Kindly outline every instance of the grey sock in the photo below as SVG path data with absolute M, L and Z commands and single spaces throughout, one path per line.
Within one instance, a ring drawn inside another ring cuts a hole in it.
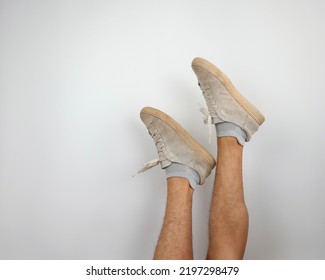
M 166 176 L 166 178 L 175 177 L 180 177 L 188 179 L 189 182 L 191 187 L 194 189 L 200 182 L 200 177 L 198 173 L 193 169 L 192 168 L 182 164 L 178 163 L 172 163 L 171 165 L 165 168 Z
M 240 145 L 244 146 L 245 142 L 247 137 L 245 132 L 242 128 L 235 124 L 230 122 L 223 122 L 215 124 L 216 129 L 217 137 L 230 136 L 235 137 Z

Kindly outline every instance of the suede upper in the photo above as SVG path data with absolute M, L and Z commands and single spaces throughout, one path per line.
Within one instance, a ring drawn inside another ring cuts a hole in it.
M 184 164 L 195 170 L 200 175 L 200 184 L 203 184 L 206 178 L 210 175 L 211 171 L 215 165 L 215 162 L 212 155 L 206 156 L 194 146 L 191 143 L 194 139 L 190 141 L 184 137 L 165 121 L 156 116 L 142 112 L 140 115 L 142 120 L 146 126 L 156 145 L 159 156 L 159 161 L 162 168 L 168 167 L 172 162 Z M 200 148 L 203 149 L 208 153 L 203 147 Z
M 219 79 L 209 71 L 202 67 L 192 64 L 192 68 L 198 79 L 201 90 L 206 101 L 209 113 L 211 117 L 211 122 L 214 124 L 222 122 L 231 122 L 239 126 L 245 131 L 247 136 L 246 141 L 249 141 L 254 133 L 257 131 L 260 125 L 248 112 L 242 104 L 236 100 L 229 92 Z

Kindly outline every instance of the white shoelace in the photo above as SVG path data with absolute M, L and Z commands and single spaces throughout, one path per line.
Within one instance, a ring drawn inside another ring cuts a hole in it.
M 208 136 L 209 144 L 211 143 L 212 127 L 213 123 L 212 125 L 212 118 L 209 112 L 206 108 L 201 105 L 200 106 L 200 112 L 204 115 L 203 118 L 204 123 L 208 125 Z
M 159 159 L 156 159 L 152 160 L 142 165 L 144 166 L 138 171 L 136 171 L 138 172 L 131 177 L 134 177 L 140 173 L 144 172 L 153 167 L 159 164 L 160 160 L 159 162 Z
M 143 165 L 143 166 L 137 173 L 132 176 L 133 177 L 140 173 L 144 172 L 153 167 L 157 166 L 162 160 L 166 159 L 165 152 L 166 154 L 165 145 L 161 137 L 158 133 L 158 130 L 155 130 L 152 134 L 149 132 L 153 138 L 158 150 L 159 159 L 154 159 L 144 164 Z

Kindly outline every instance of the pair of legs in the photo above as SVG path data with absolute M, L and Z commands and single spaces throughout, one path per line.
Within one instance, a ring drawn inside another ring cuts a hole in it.
M 209 227 L 209 245 L 207 259 L 242 259 L 245 251 L 248 232 L 248 214 L 244 199 L 242 172 L 242 159 L 244 143 L 248 142 L 264 121 L 264 116 L 245 98 L 240 94 L 222 71 L 206 60 L 201 58 L 195 58 L 192 62 L 192 68 L 198 79 L 198 83 L 208 108 L 199 110 L 204 114 L 204 122 L 209 125 L 209 136 L 211 136 L 211 126 L 215 125 L 217 136 L 217 155 L 216 159 L 178 123 L 168 115 L 152 107 L 146 107 L 141 110 L 140 117 L 147 128 L 157 148 L 159 159 L 146 163 L 139 173 L 159 164 L 166 171 L 167 183 L 167 201 L 166 212 L 161 232 L 154 255 L 155 259 L 193 259 L 192 238 L 192 203 L 193 191 L 197 185 L 203 185 L 206 179 L 216 165 L 215 179 L 210 212 Z
M 244 254 L 248 232 L 248 214 L 244 199 L 242 173 L 242 162 L 243 148 L 234 137 L 219 137 L 217 140 L 217 151 L 216 168 L 214 186 L 211 205 L 209 223 L 209 245 L 207 259 L 242 259 Z M 179 177 L 172 177 L 167 179 L 167 203 L 165 216 L 162 228 L 156 249 L 154 255 L 154 259 L 193 259 L 192 234 L 192 205 L 193 189 L 191 188 L 187 179 Z

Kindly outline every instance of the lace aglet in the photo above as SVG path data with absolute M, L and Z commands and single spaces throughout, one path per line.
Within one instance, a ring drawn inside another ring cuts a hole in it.
M 153 160 L 145 164 L 143 164 L 143 167 L 135 174 L 131 176 L 134 177 L 140 173 L 144 172 L 149 169 L 159 164 L 159 160 L 158 159 L 154 159 L 156 160 Z

